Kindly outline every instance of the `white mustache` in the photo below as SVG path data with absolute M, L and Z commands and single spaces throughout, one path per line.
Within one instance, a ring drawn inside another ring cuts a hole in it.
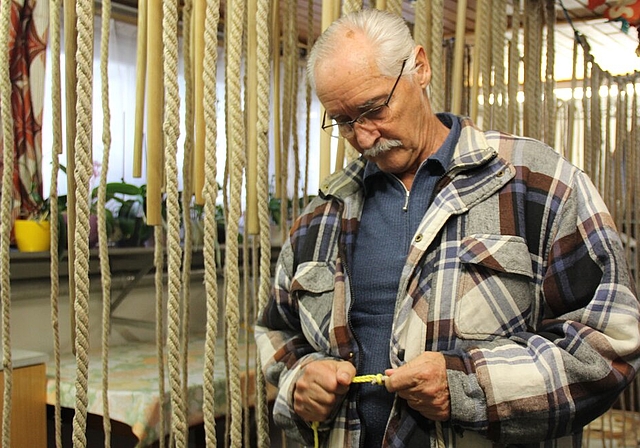
M 393 148 L 402 146 L 402 142 L 399 140 L 380 140 L 374 144 L 374 146 L 364 151 L 363 156 L 373 158 L 378 156 L 384 152 L 391 150 Z

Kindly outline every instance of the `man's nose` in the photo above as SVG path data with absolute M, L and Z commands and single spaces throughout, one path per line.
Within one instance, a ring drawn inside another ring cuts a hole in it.
M 353 126 L 354 131 L 354 135 L 359 147 L 367 149 L 373 146 L 378 138 L 379 138 L 380 134 L 376 126 L 371 123 L 362 123 L 356 122 Z

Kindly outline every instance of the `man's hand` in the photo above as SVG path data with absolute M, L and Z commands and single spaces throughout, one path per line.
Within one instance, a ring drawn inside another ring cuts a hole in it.
M 444 355 L 436 352 L 426 352 L 396 369 L 389 369 L 384 372 L 388 377 L 385 382 L 386 389 L 391 393 L 395 392 L 399 396 L 407 401 L 408 405 L 430 420 L 439 421 L 447 421 L 450 417 L 450 399 Z
M 355 368 L 349 361 L 321 360 L 312 362 L 304 367 L 301 375 L 296 382 L 294 393 L 294 409 L 297 415 L 307 421 L 324 421 L 329 417 L 335 405 L 347 392 L 356 372 Z

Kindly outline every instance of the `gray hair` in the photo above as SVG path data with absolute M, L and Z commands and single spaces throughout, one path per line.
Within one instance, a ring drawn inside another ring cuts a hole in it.
M 345 15 L 335 21 L 323 32 L 314 45 L 309 55 L 307 63 L 307 75 L 311 86 L 315 89 L 315 67 L 318 61 L 330 56 L 338 46 L 345 43 L 339 41 L 339 36 L 349 29 L 364 34 L 376 53 L 375 57 L 379 71 L 383 76 L 396 77 L 400 69 L 402 62 L 407 59 L 404 74 L 411 74 L 415 72 L 415 54 L 414 49 L 416 44 L 412 37 L 409 29 L 403 18 L 390 12 L 373 9 L 365 9 Z

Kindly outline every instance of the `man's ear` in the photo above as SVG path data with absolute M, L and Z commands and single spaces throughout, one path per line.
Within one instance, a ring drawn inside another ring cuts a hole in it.
M 417 45 L 415 49 L 416 55 L 415 62 L 416 60 L 416 72 L 414 76 L 419 83 L 422 89 L 426 89 L 429 84 L 431 80 L 431 68 L 424 49 L 421 45 Z

